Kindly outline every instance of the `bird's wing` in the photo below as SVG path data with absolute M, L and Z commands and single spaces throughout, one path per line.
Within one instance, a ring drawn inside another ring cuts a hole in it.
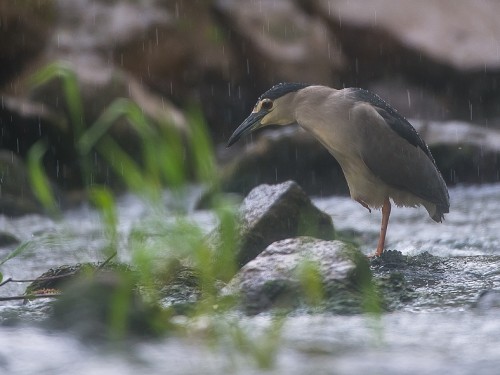
M 448 212 L 449 204 L 449 198 L 446 186 L 431 154 L 427 146 L 409 122 L 394 109 L 377 96 L 365 90 L 357 89 L 354 94 L 358 104 L 353 107 L 352 114 L 362 136 L 360 150 L 361 156 L 366 165 L 376 176 L 389 185 L 402 190 L 410 192 L 416 196 L 435 204 L 444 212 Z
M 435 161 L 426 143 L 422 139 L 413 126 L 408 122 L 404 116 L 403 116 L 381 98 L 377 95 L 367 90 L 360 88 L 350 88 L 352 94 L 356 100 L 363 102 L 369 103 L 375 110 L 385 121 L 389 125 L 392 130 L 411 144 L 421 149 L 430 159 L 434 165 L 436 165 Z

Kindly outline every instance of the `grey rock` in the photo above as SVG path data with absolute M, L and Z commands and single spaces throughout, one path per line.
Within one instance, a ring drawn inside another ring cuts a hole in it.
M 239 210 L 241 219 L 240 230 L 241 240 L 237 257 L 238 264 L 242 265 L 254 258 L 269 245 L 276 241 L 288 238 L 307 235 L 325 239 L 334 239 L 334 229 L 331 217 L 314 206 L 303 190 L 293 180 L 281 184 L 273 185 L 261 185 L 252 190 L 244 200 Z
M 248 313 L 253 314 L 277 307 L 296 308 L 307 303 L 308 298 L 306 285 L 302 274 L 303 266 L 307 264 L 314 266 L 326 298 L 333 300 L 338 312 L 352 312 L 352 297 L 349 293 L 345 294 L 341 291 L 357 289 L 359 273 L 365 272 L 369 274 L 368 268 L 356 264 L 351 252 L 357 251 L 338 241 L 328 241 L 306 237 L 291 238 L 273 243 L 254 259 L 244 266 L 227 286 L 226 292 L 239 293 L 241 297 L 243 309 Z

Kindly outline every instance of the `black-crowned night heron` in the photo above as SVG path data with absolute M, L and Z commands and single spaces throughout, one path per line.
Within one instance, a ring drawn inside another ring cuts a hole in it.
M 375 255 L 381 255 L 384 248 L 386 233 L 391 209 L 391 200 L 398 206 L 424 206 L 433 220 L 441 223 L 445 213 L 449 213 L 449 195 L 446 185 L 426 144 L 407 120 L 378 96 L 366 90 L 358 88 L 347 88 L 339 90 L 323 86 L 298 83 L 283 83 L 273 87 L 260 97 L 252 112 L 234 132 L 227 143 L 229 147 L 242 136 L 264 126 L 297 124 L 314 135 L 338 161 L 345 175 L 350 192 L 351 197 L 371 212 L 371 208 L 382 208 L 382 221 L 380 235 Z

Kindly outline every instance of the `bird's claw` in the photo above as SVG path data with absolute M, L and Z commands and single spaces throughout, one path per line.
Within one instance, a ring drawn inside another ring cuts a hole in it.
M 356 199 L 357 202 L 359 203 L 371 213 L 371 209 L 364 201 L 360 199 Z

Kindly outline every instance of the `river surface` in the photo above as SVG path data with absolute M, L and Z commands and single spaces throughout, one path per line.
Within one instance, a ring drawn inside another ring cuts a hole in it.
M 500 308 L 480 309 L 472 307 L 481 291 L 487 289 L 500 289 L 500 193 L 500 184 L 450 188 L 451 211 L 441 225 L 432 221 L 424 209 L 393 208 L 386 246 L 411 256 L 427 252 L 444 260 L 439 278 L 421 286 L 419 298 L 394 312 L 384 314 L 379 318 L 361 315 L 345 316 L 326 314 L 311 315 L 296 313 L 284 321 L 274 363 L 270 369 L 262 370 L 250 354 L 234 350 L 233 344 L 208 345 L 201 327 L 200 333 L 184 337 L 170 337 L 155 341 L 130 341 L 122 349 L 110 348 L 103 344 L 90 344 L 67 332 L 53 331 L 44 327 L 44 319 L 47 303 L 39 300 L 24 305 L 18 302 L 0 303 L 0 374 L 192 374 L 477 374 L 500 374 Z M 24 253 L 4 264 L 0 270 L 6 277 L 11 276 L 17 279 L 36 277 L 51 267 L 103 259 L 102 248 L 106 242 L 98 214 L 88 206 L 65 213 L 61 221 L 55 221 L 35 215 L 15 219 L 0 217 L 0 230 L 14 235 L 22 241 L 31 241 Z M 381 218 L 380 211 L 370 212 L 346 197 L 314 198 L 319 207 L 332 215 L 337 230 L 361 233 L 363 251 L 370 254 L 375 247 Z M 131 195 L 119 198 L 120 259 L 128 260 L 127 239 L 131 230 L 146 223 L 152 215 L 158 215 Z M 255 317 L 233 316 L 220 317 L 220 324 L 231 325 L 235 320 L 252 335 L 265 335 L 272 320 L 271 316 L 264 314 Z M 180 202 L 166 194 L 164 199 L 165 207 L 172 209 L 181 205 L 191 213 L 191 217 L 208 232 L 216 225 L 214 215 L 206 211 L 193 212 L 193 198 Z M 0 288 L 0 296 L 21 294 L 26 285 L 10 283 Z M 0 247 L 0 258 L 12 251 L 14 246 Z M 191 198 L 200 192 L 194 187 Z M 170 220 L 166 209 L 165 220 Z

